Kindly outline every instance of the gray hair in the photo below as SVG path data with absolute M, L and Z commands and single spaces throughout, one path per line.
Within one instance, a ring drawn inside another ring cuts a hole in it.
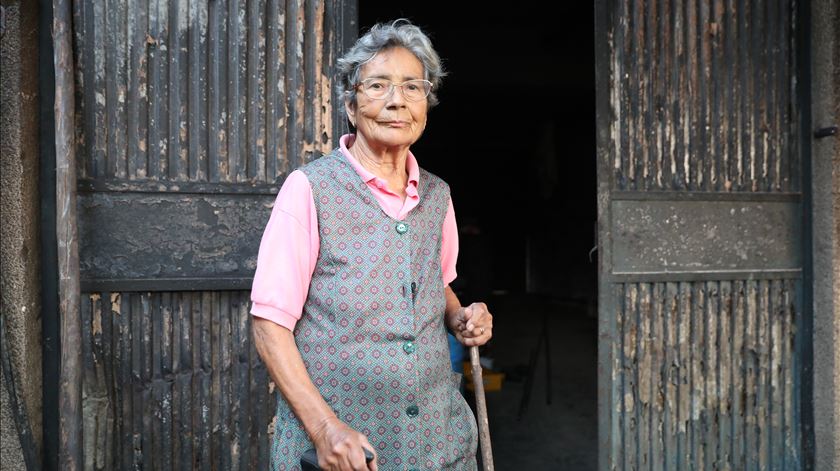
M 355 86 L 359 81 L 362 66 L 372 59 L 381 51 L 395 47 L 402 47 L 413 53 L 422 64 L 424 69 L 424 78 L 432 83 L 432 90 L 429 95 L 428 102 L 429 107 L 436 105 L 438 101 L 435 91 L 439 86 L 446 73 L 443 69 L 441 59 L 434 49 L 428 36 L 419 28 L 406 19 L 398 19 L 390 23 L 379 23 L 373 26 L 368 32 L 358 39 L 351 49 L 337 60 L 338 81 L 337 85 L 338 95 L 342 100 L 348 100 L 354 107 L 356 103 L 356 90 Z

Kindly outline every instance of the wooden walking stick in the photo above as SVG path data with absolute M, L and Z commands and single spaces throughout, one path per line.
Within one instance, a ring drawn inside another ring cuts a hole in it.
M 477 417 L 483 467 L 484 471 L 494 471 L 494 467 L 492 453 L 487 412 L 485 395 L 478 346 L 472 346 L 469 348 L 473 383 L 476 401 Z

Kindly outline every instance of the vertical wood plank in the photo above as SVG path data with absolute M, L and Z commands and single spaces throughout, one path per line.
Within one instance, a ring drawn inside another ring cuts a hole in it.
M 666 395 L 664 425 L 665 430 L 664 451 L 664 468 L 668 470 L 677 469 L 679 451 L 678 446 L 678 436 L 680 428 L 679 409 L 680 376 L 679 337 L 679 295 L 677 283 L 670 282 L 665 284 L 664 302 L 666 333 L 665 363 L 667 375 L 665 389 Z
M 133 461 L 133 403 L 133 395 L 130 387 L 132 379 L 132 348 L 133 342 L 131 324 L 131 297 L 127 295 L 121 295 L 114 292 L 111 297 L 112 313 L 119 318 L 119 336 L 117 348 L 119 352 L 118 365 L 118 375 L 119 379 L 114 386 L 115 394 L 118 398 L 120 419 L 118 419 L 119 439 L 120 444 L 119 453 L 119 461 L 121 469 L 130 469 Z
M 161 375 L 158 379 L 161 414 L 160 418 L 161 426 L 161 452 L 162 466 L 167 467 L 171 466 L 175 457 L 173 445 L 175 441 L 173 435 L 173 381 L 174 377 L 173 370 L 174 327 L 173 316 L 173 304 L 172 293 L 163 291 L 160 295 L 160 316 L 161 336 L 160 365 Z
M 652 334 L 651 327 L 652 321 L 650 283 L 640 283 L 638 288 L 637 311 L 638 326 L 637 345 L 637 362 L 635 366 L 638 376 L 637 430 L 638 436 L 638 469 L 650 469 L 652 457 L 651 452 L 651 420 L 653 377 L 654 371 L 651 359 L 652 341 Z
M 237 466 L 241 471 L 250 469 L 250 457 L 252 436 L 249 432 L 249 425 L 251 421 L 257 421 L 252 405 L 253 398 L 250 394 L 250 347 L 249 322 L 250 314 L 248 310 L 249 300 L 246 292 L 237 292 L 232 307 L 232 323 L 233 366 L 232 377 L 234 381 L 232 388 L 234 410 L 232 414 L 234 443 L 236 442 Z
M 213 405 L 211 393 L 213 367 L 211 345 L 211 320 L 214 314 L 214 306 L 212 292 L 200 292 L 193 301 L 193 314 L 195 334 L 194 338 L 198 339 L 198 347 L 194 352 L 196 356 L 194 363 L 200 367 L 195 370 L 197 379 L 194 383 L 197 406 L 194 408 L 196 429 L 196 440 L 195 449 L 197 453 L 196 462 L 196 468 L 204 470 L 211 469 L 215 455 L 212 451 L 213 447 L 210 436 L 211 430 L 211 409 Z
M 223 5 L 217 2 L 211 2 L 208 6 L 208 27 L 207 40 L 208 54 L 207 77 L 207 117 L 208 147 L 207 151 L 208 161 L 208 180 L 212 182 L 219 182 L 221 177 L 220 170 L 222 163 L 222 154 L 224 127 L 224 121 L 221 116 L 224 105 L 222 101 L 222 90 L 224 82 L 221 71 L 224 67 L 227 59 L 222 52 L 222 45 L 224 40 L 223 31 Z
M 647 4 L 644 21 L 645 54 L 644 55 L 644 86 L 642 90 L 644 102 L 651 105 L 658 101 L 654 93 L 654 87 L 656 83 L 655 66 L 659 62 L 658 39 L 656 35 L 656 16 L 662 12 L 657 11 L 658 2 L 652 1 Z M 646 149 L 644 178 L 645 182 L 645 188 L 653 190 L 659 188 L 658 180 L 662 170 L 659 165 L 660 160 L 658 142 L 654 117 L 657 106 L 646 106 L 644 120 L 645 131 L 644 136 L 644 145 Z
M 304 162 L 303 147 L 305 110 L 304 112 L 305 89 L 304 66 L 304 47 L 305 7 L 304 0 L 287 0 L 285 16 L 285 68 L 284 72 L 286 96 L 287 118 L 286 126 L 287 134 L 289 169 L 295 169 Z
M 674 115 L 675 119 L 676 149 L 676 160 L 677 177 L 675 190 L 689 189 L 690 172 L 689 167 L 689 128 L 690 130 L 688 79 L 687 73 L 688 67 L 688 45 L 687 36 L 688 26 L 685 14 L 684 1 L 674 0 L 672 4 L 674 19 L 674 36 L 675 47 L 674 51 L 675 57 L 673 61 L 675 65 L 672 79 L 675 83 L 676 94 Z
M 264 30 L 263 20 L 265 9 L 264 1 L 249 1 L 247 5 L 247 19 L 248 23 L 247 34 L 247 96 L 251 98 L 247 100 L 247 138 L 245 142 L 247 149 L 244 154 L 247 161 L 247 170 L 243 177 L 254 181 L 266 181 L 266 169 L 265 128 L 263 116 L 267 99 L 265 91 L 265 50 L 267 34 Z
M 642 148 L 643 130 L 639 124 L 640 118 L 639 86 L 641 79 L 639 71 L 640 52 L 642 52 L 640 36 L 642 32 L 640 25 L 640 19 L 642 15 L 642 10 L 640 6 L 640 1 L 630 1 L 630 15 L 628 23 L 628 32 L 630 39 L 628 45 L 629 49 L 628 53 L 630 78 L 628 90 L 629 94 L 630 112 L 627 117 L 630 134 L 630 140 L 628 168 L 629 174 L 627 190 L 642 190 L 644 186 L 640 182 L 643 164 Z
M 689 421 L 690 443 L 691 451 L 689 460 L 690 466 L 701 467 L 704 460 L 704 413 L 703 404 L 705 399 L 704 390 L 704 381 L 703 359 L 706 347 L 705 340 L 704 318 L 705 286 L 701 283 L 692 283 L 690 291 L 689 314 L 690 318 L 689 327 L 691 332 L 689 337 L 690 349 L 690 364 L 689 369 L 690 387 L 689 391 L 690 397 L 690 413 Z
M 224 112 L 228 117 L 226 130 L 227 138 L 226 153 L 228 158 L 224 181 L 240 181 L 240 174 L 244 167 L 243 157 L 240 147 L 243 137 L 241 131 L 242 120 L 246 118 L 242 111 L 240 104 L 250 97 L 242 95 L 242 79 L 241 68 L 247 64 L 242 61 L 242 46 L 247 47 L 245 40 L 245 33 L 242 22 L 240 0 L 228 0 L 227 5 L 227 13 L 228 31 L 226 48 L 228 59 L 225 65 L 227 77 L 226 85 L 227 97 L 227 105 Z
M 795 342 L 795 312 L 792 295 L 796 287 L 795 282 L 785 281 L 783 295 L 783 315 L 787 321 L 783 323 L 783 333 L 782 356 L 785 367 L 784 374 L 783 422 L 782 429 L 786 446 L 782 469 L 797 469 L 797 447 L 796 443 L 797 433 L 796 410 L 794 388 L 796 369 L 792 367 L 795 363 L 793 346 Z
M 614 154 L 613 169 L 613 178 L 618 189 L 628 189 L 629 161 L 631 153 L 629 130 L 630 109 L 628 94 L 629 75 L 626 69 L 628 58 L 629 41 L 627 41 L 629 20 L 628 7 L 630 2 L 619 2 L 620 7 L 616 7 L 618 19 L 614 25 L 616 41 L 613 61 L 612 86 L 612 100 L 616 115 L 616 119 L 614 123 L 618 139 L 614 139 L 616 147 Z
M 727 471 L 733 469 L 733 451 L 732 447 L 733 433 L 733 418 L 732 413 L 734 392 L 733 383 L 733 311 L 732 307 L 733 293 L 731 281 L 721 281 L 720 286 L 718 349 L 718 415 L 719 469 Z
M 193 418 L 193 370 L 195 369 L 193 347 L 194 338 L 193 313 L 192 305 L 197 296 L 191 293 L 183 293 L 180 297 L 178 309 L 179 325 L 179 360 L 176 370 L 176 388 L 179 398 L 177 402 L 179 415 L 177 425 L 179 446 L 180 466 L 192 468 L 195 454 L 193 446 L 194 441 Z
M 160 2 L 154 0 L 147 3 L 149 23 L 146 41 L 149 61 L 147 83 L 149 109 L 148 118 L 148 177 L 157 180 L 165 176 L 167 172 L 166 146 L 167 112 L 166 104 L 167 98 L 167 89 L 165 77 L 167 42 L 165 31 L 165 18 L 161 18 L 161 7 Z
M 781 336 L 783 320 L 782 315 L 782 282 L 778 280 L 772 280 L 770 288 L 770 299 L 768 307 L 768 313 L 770 318 L 769 331 L 769 346 L 770 350 L 769 369 L 769 419 L 768 448 L 770 453 L 768 461 L 768 468 L 772 470 L 778 470 L 782 469 L 784 446 L 782 431 L 782 418 L 783 398 L 780 375 L 782 371 L 782 357 L 781 353 L 783 340 Z
M 638 441 L 639 414 L 638 393 L 638 368 L 634 367 L 637 363 L 638 337 L 638 289 L 636 284 L 628 284 L 625 295 L 623 315 L 624 319 L 622 323 L 623 331 L 623 393 L 625 438 L 624 449 L 624 465 L 626 470 L 637 470 L 639 454 Z
M 758 312 L 757 305 L 757 292 L 756 281 L 745 281 L 746 289 L 744 349 L 745 377 L 744 389 L 745 397 L 745 432 L 746 466 L 751 469 L 756 469 L 758 465 L 757 408 L 757 395 L 758 359 L 757 316 Z
M 655 283 L 650 286 L 651 296 L 651 331 L 650 343 L 651 383 L 650 432 L 650 470 L 655 471 L 663 471 L 666 451 L 665 445 L 666 423 L 665 419 L 667 412 L 665 408 L 666 394 L 668 379 L 667 371 L 669 367 L 664 355 L 668 346 L 666 313 L 663 283 Z
M 220 433 L 220 439 L 222 446 L 220 450 L 221 456 L 219 462 L 224 469 L 231 469 L 232 463 L 236 461 L 234 454 L 231 432 L 232 414 L 232 393 L 231 388 L 232 384 L 231 345 L 231 292 L 222 290 L 219 294 L 218 305 L 218 323 L 214 325 L 218 327 L 218 335 L 214 337 L 218 344 L 218 359 L 217 368 L 219 380 L 219 396 L 220 403 L 218 419 L 216 426 Z
M 95 374 L 92 347 L 91 331 L 93 303 L 98 294 L 93 294 L 86 296 L 81 296 L 80 301 L 81 336 L 82 342 L 81 347 L 83 371 L 82 376 L 82 394 L 83 398 L 89 397 L 95 384 Z M 84 469 L 95 469 L 96 444 L 98 440 L 97 433 L 97 420 L 95 406 L 91 401 L 83 401 L 82 406 L 82 435 L 94 438 L 83 441 L 83 463 Z
M 706 293 L 704 314 L 705 320 L 705 357 L 703 361 L 703 374 L 705 381 L 704 400 L 703 404 L 704 414 L 704 434 L 703 438 L 704 448 L 704 454 L 703 469 L 715 469 L 720 467 L 719 450 L 719 444 L 718 440 L 720 419 L 719 412 L 719 404 L 721 400 L 719 393 L 719 364 L 718 353 L 720 349 L 720 344 L 718 339 L 720 314 L 719 309 L 719 284 L 715 282 L 707 282 L 705 285 Z
M 624 411 L 625 380 L 624 357 L 625 297 L 626 288 L 624 284 L 615 284 L 613 294 L 616 310 L 614 335 L 610 345 L 612 362 L 611 369 L 611 409 L 612 417 L 610 422 L 612 427 L 611 433 L 613 437 L 611 455 L 613 459 L 614 466 L 620 469 L 625 469 L 625 464 L 626 436 L 625 429 L 626 415 Z
M 759 280 L 757 284 L 757 300 L 756 304 L 757 310 L 757 352 L 758 368 L 756 398 L 757 442 L 758 464 L 760 469 L 767 469 L 768 463 L 768 420 L 768 375 L 769 357 L 768 330 L 770 326 L 769 318 L 768 291 L 769 284 L 768 280 Z
M 144 343 L 147 358 L 150 363 L 150 374 L 143 383 L 144 392 L 148 398 L 145 419 L 149 425 L 149 434 L 143 438 L 149 445 L 147 459 L 149 459 L 154 469 L 160 469 L 164 463 L 164 448 L 169 447 L 163 442 L 164 424 L 162 372 L 163 329 L 161 307 L 161 293 L 152 292 L 147 294 L 147 307 L 144 313 L 146 317 L 150 336 Z
M 690 438 L 691 416 L 691 379 L 690 375 L 691 359 L 691 287 L 690 283 L 680 282 L 679 287 L 678 323 L 678 356 L 679 372 L 678 409 L 677 454 L 678 466 L 687 466 L 691 463 L 692 453 Z
M 745 439 L 747 431 L 746 426 L 747 421 L 746 396 L 745 371 L 746 367 L 745 356 L 745 338 L 747 326 L 745 281 L 735 281 L 733 289 L 733 316 L 734 320 L 732 332 L 733 338 L 733 347 L 732 351 L 734 361 L 732 369 L 733 377 L 733 389 L 732 429 L 734 469 L 746 469 L 746 451 Z

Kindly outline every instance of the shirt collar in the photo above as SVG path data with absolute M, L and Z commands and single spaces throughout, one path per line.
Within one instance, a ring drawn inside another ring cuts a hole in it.
M 377 178 L 374 174 L 365 168 L 353 157 L 348 148 L 352 145 L 356 138 L 355 134 L 345 134 L 339 139 L 340 151 L 345 156 L 362 179 L 366 183 Z M 416 190 L 419 180 L 419 166 L 414 155 L 409 150 L 406 160 L 406 168 L 408 172 L 408 187 Z

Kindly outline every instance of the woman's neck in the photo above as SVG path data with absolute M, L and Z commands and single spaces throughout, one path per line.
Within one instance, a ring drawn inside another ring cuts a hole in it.
M 408 148 L 389 149 L 384 147 L 380 148 L 375 148 L 367 143 L 363 138 L 361 140 L 358 135 L 357 138 L 351 147 L 348 149 L 351 153 L 362 166 L 375 175 L 390 182 L 396 181 L 404 185 L 407 179 L 407 174 L 406 163 L 408 152 Z

